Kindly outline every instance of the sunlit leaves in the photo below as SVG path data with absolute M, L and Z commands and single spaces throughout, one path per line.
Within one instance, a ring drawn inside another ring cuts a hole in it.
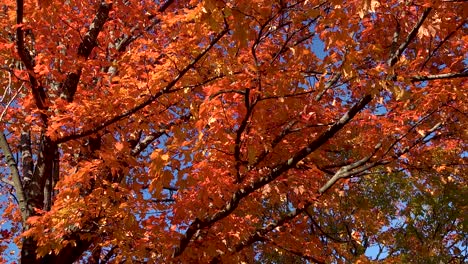
M 109 16 L 96 36 L 89 56 L 79 52 L 99 17 L 100 1 L 56 1 L 25 2 L 23 24 L 16 25 L 16 1 L 5 1 L 0 10 L 0 58 L 3 64 L 0 70 L 2 126 L 20 170 L 26 167 L 24 133 L 31 133 L 30 145 L 35 169 L 34 179 L 22 179 L 30 197 L 24 202 L 31 213 L 20 238 L 19 208 L 12 196 L 2 204 L 3 218 L 16 225 L 0 235 L 11 241 L 16 235 L 18 244 L 34 237 L 33 253 L 43 261 L 57 262 L 73 248 L 86 263 L 95 255 L 111 262 L 253 262 L 272 262 L 365 263 L 376 256 L 365 256 L 369 247 L 380 248 L 383 253 L 379 257 L 391 262 L 424 262 L 436 257 L 444 263 L 463 254 L 463 216 L 466 192 L 466 65 L 463 5 L 457 2 L 425 1 L 406 3 L 395 1 L 273 1 L 269 0 L 197 1 L 113 1 Z M 24 50 L 31 56 L 33 65 L 27 71 L 17 53 L 16 29 L 24 30 Z M 11 162 L 1 160 L 5 183 L 0 186 L 2 196 L 13 192 L 9 185 Z M 370 102 L 360 106 L 350 119 L 350 112 L 362 99 L 373 97 Z M 44 92 L 44 106 L 39 109 L 36 96 Z M 318 191 L 335 177 L 339 177 L 323 192 Z M 73 99 L 66 95 L 76 88 Z

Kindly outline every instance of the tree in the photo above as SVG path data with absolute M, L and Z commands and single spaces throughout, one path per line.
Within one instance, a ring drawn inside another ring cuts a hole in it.
M 6 0 L 1 4 L 0 19 L 1 94 L 2 205 L 2 249 L 13 240 L 21 249 L 21 263 L 57 263 L 184 262 L 338 263 L 384 259 L 392 262 L 461 263 L 467 260 L 466 221 L 466 129 L 467 122 L 466 68 L 467 33 L 466 4 L 461 1 L 336 1 L 308 0 L 156 1 L 108 0 L 96 1 Z M 377 256 L 368 257 L 364 254 L 369 247 L 380 249 Z

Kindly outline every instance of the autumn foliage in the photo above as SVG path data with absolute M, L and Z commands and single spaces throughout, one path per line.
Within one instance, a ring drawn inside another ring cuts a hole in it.
M 0 63 L 1 125 L 0 240 L 1 260 L 25 263 L 213 263 L 363 263 L 379 259 L 392 263 L 462 263 L 468 260 L 466 223 L 467 203 L 467 95 L 468 5 L 462 1 L 440 0 L 397 1 L 355 0 L 203 0 L 180 1 L 88 0 L 3 0 L 0 4 Z M 21 252 L 9 255 L 14 243 Z

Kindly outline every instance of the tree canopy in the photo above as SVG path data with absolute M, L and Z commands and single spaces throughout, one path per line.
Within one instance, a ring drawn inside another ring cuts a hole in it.
M 467 95 L 468 5 L 462 1 L 440 0 L 390 1 L 284 0 L 163 0 L 64 0 L 3 0 L 0 6 L 0 126 L 1 168 L 0 197 L 0 261 L 10 261 L 11 242 L 21 250 L 15 261 L 23 263 L 253 263 L 345 263 L 381 260 L 393 263 L 465 263 L 468 257 L 467 220 Z

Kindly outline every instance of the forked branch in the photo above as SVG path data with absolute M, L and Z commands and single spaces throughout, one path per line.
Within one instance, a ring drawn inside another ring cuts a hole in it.
M 324 144 L 345 126 L 349 122 L 372 100 L 372 96 L 366 95 L 354 105 L 337 121 L 319 136 L 306 146 L 297 152 L 289 159 L 279 164 L 266 175 L 251 183 L 246 185 L 242 188 L 238 189 L 232 196 L 230 200 L 226 203 L 224 207 L 214 214 L 203 219 L 197 219 L 193 221 L 180 241 L 179 246 L 174 250 L 173 257 L 177 257 L 181 255 L 187 247 L 191 240 L 198 230 L 209 227 L 231 214 L 238 206 L 241 200 L 247 197 L 252 193 L 276 179 L 285 172 L 294 167 L 300 161 Z
M 363 165 L 369 161 L 376 153 L 381 147 L 381 143 L 379 143 L 374 147 L 374 151 L 369 155 L 360 160 L 357 161 L 349 165 L 341 167 L 330 180 L 328 180 L 326 184 L 322 186 L 319 190 L 319 193 L 322 194 L 335 184 L 339 179 L 344 178 L 349 176 L 348 174 L 355 169 Z
M 373 153 L 366 157 L 350 165 L 345 166 L 339 169 L 331 179 L 319 189 L 319 193 L 322 194 L 331 188 L 338 180 L 352 177 L 361 175 L 364 172 L 379 165 L 383 165 L 391 163 L 393 161 L 398 159 L 420 143 L 427 143 L 426 139 L 433 133 L 443 125 L 439 122 L 426 132 L 422 136 L 416 140 L 409 146 L 405 148 L 390 159 L 384 159 L 385 155 L 389 152 L 388 150 L 376 161 L 366 164 L 376 153 L 381 147 L 381 143 L 378 143 L 375 147 Z M 395 141 L 390 147 L 391 148 L 399 142 L 403 138 L 401 137 Z

